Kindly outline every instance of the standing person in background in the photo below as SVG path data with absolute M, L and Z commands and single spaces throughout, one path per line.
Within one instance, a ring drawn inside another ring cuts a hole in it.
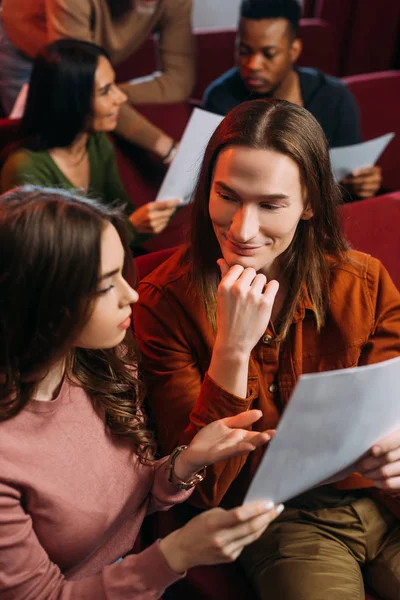
M 76 38 L 103 46 L 109 55 L 112 65 L 120 63 L 138 49 L 155 30 L 159 33 L 160 71 L 146 77 L 127 82 L 121 86 L 129 101 L 121 108 L 117 131 L 129 141 L 153 152 L 163 160 L 168 162 L 174 157 L 175 141 L 139 114 L 134 108 L 135 104 L 154 103 L 169 103 L 183 101 L 189 97 L 194 83 L 194 56 L 191 27 L 192 0 L 3 0 L 0 27 L 0 97 L 5 113 L 9 113 L 23 84 L 28 82 L 33 60 L 41 48 L 50 42 L 59 38 Z
M 301 8 L 296 0 L 243 0 L 241 4 L 237 48 L 237 66 L 225 73 L 207 88 L 203 101 L 206 110 L 223 115 L 243 101 L 261 98 L 277 98 L 295 103 L 309 110 L 321 125 L 331 147 L 341 147 L 361 142 L 361 135 L 358 108 L 355 100 L 346 85 L 338 79 L 327 75 L 313 68 L 296 67 L 296 62 L 301 53 L 302 43 L 298 36 Z M 355 171 L 341 182 L 341 183 L 355 199 L 367 198 L 376 194 L 381 186 L 382 179 L 380 166 L 373 166 Z
M 11 147 L 0 175 L 0 187 L 2 192 L 26 183 L 47 186 L 58 186 L 68 189 L 77 189 L 94 196 L 108 204 L 124 204 L 131 228 L 131 243 L 137 254 L 141 244 L 152 235 L 159 233 L 165 228 L 180 202 L 178 199 L 147 203 L 136 209 L 125 191 L 119 175 L 113 146 L 105 134 L 115 129 L 120 108 L 127 96 L 115 85 L 115 75 L 107 55 L 103 49 L 91 43 L 70 39 L 60 39 L 42 49 L 35 60 L 24 114 L 21 122 L 18 147 Z

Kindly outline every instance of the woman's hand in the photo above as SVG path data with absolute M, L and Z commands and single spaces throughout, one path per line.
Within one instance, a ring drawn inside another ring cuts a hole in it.
M 215 508 L 207 511 L 195 517 L 184 526 L 160 541 L 160 548 L 170 568 L 177 573 L 181 573 L 195 566 L 232 562 L 239 556 L 244 547 L 258 539 L 269 525 L 283 510 L 283 506 L 272 507 L 272 503 L 253 503 L 227 511 L 221 508 Z
M 210 465 L 220 461 L 224 461 L 232 457 L 246 454 L 267 443 L 275 432 L 272 430 L 264 432 L 253 431 L 247 429 L 262 416 L 262 411 L 254 409 L 245 411 L 234 416 L 217 420 L 204 427 L 198 432 L 189 445 L 177 458 L 175 462 L 174 471 L 178 478 L 185 481 L 206 465 Z
M 252 350 L 266 330 L 270 319 L 275 297 L 279 287 L 278 281 L 272 280 L 268 282 L 265 275 L 259 274 L 252 268 L 244 268 L 239 265 L 229 266 L 223 258 L 217 261 L 221 271 L 222 278 L 218 288 L 217 303 L 217 329 L 216 346 L 220 346 L 225 351 L 232 351 L 249 355 Z
M 161 232 L 168 225 L 169 221 L 176 209 L 181 203 L 181 199 L 171 199 L 160 201 L 147 203 L 139 207 L 130 215 L 129 219 L 138 233 L 143 233 L 156 234 Z
M 396 492 L 400 491 L 400 428 L 373 446 L 367 456 L 359 461 L 354 469 L 365 477 L 373 481 L 374 486 L 381 489 Z

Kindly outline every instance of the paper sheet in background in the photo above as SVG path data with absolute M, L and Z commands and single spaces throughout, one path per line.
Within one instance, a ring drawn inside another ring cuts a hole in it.
M 372 140 L 349 146 L 330 149 L 330 155 L 332 167 L 336 180 L 340 181 L 345 177 L 355 170 L 373 166 L 378 160 L 380 156 L 393 138 L 395 133 L 388 133 Z
M 262 460 L 246 496 L 245 503 L 268 499 L 277 503 L 284 502 L 330 478 L 355 462 L 375 443 L 400 426 L 400 357 L 366 367 L 352 368 L 302 376 L 298 382 L 276 432 Z
M 161 200 L 180 197 L 185 205 L 190 202 L 206 147 L 213 133 L 224 117 L 196 108 L 195 108 L 187 125 L 175 157 L 167 172 L 156 199 Z M 353 170 L 374 165 L 386 147 L 394 136 L 394 133 L 389 133 L 376 139 L 346 147 L 331 149 L 330 154 L 333 171 L 337 180 L 341 180 Z
M 155 200 L 162 200 L 179 197 L 186 204 L 190 202 L 201 164 L 207 144 L 213 133 L 224 117 L 196 108 L 195 108 L 187 125 L 175 157 L 167 172 L 157 196 Z

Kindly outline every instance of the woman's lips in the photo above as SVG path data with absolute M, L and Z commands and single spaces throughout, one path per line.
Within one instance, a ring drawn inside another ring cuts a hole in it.
M 124 330 L 128 329 L 131 323 L 131 316 L 129 316 L 121 323 L 118 326 L 119 329 Z

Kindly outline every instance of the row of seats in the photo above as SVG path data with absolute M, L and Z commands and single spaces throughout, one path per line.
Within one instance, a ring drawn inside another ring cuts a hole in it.
M 378 162 L 382 169 L 385 190 L 389 192 L 400 190 L 400 169 L 398 168 L 400 152 L 400 114 L 397 100 L 400 96 L 400 72 L 390 71 L 364 75 L 356 75 L 345 79 L 356 99 L 360 109 L 363 140 L 368 140 L 392 131 L 396 134 Z M 154 200 L 165 172 L 165 168 L 154 162 L 151 158 L 133 149 L 122 142 L 117 141 L 117 155 L 122 178 L 132 198 L 144 202 Z M 179 140 L 192 110 L 188 103 L 179 104 L 160 106 L 150 105 L 139 107 L 143 114 L 165 130 L 169 135 Z M 187 221 L 188 212 L 185 208 L 171 223 L 168 229 L 148 244 L 152 251 L 181 243 L 183 239 L 182 225 Z
M 396 50 L 400 44 L 400 3 L 391 0 L 316 0 L 313 18 L 303 18 L 300 22 L 299 34 L 303 41 L 304 48 L 299 60 L 299 66 L 312 66 L 334 76 L 342 76 L 386 70 L 394 68 L 396 64 Z M 204 29 L 195 31 L 195 45 L 197 56 L 197 77 L 193 95 L 196 100 L 200 100 L 207 86 L 220 75 L 234 65 L 234 51 L 236 28 L 225 29 Z M 143 76 L 157 69 L 157 56 L 155 40 L 152 36 L 142 45 L 140 49 L 116 68 L 118 82 Z
M 352 76 L 346 80 L 360 107 L 363 138 L 367 140 L 394 130 L 396 135 L 380 159 L 378 164 L 382 167 L 384 184 L 388 191 L 400 190 L 400 170 L 397 165 L 400 154 L 400 114 L 397 100 L 400 96 L 400 72 L 390 71 L 373 74 Z M 154 200 L 166 171 L 166 167 L 147 154 L 114 137 L 116 147 L 118 164 L 123 182 L 132 200 L 138 205 Z M 191 114 L 192 106 L 188 103 L 166 105 L 144 105 L 139 108 L 144 115 L 175 139 L 180 139 Z M 189 208 L 185 206 L 172 221 L 167 229 L 147 243 L 147 248 L 152 251 L 177 245 L 185 239 L 185 230 L 188 222 Z M 9 143 L 15 140 L 17 135 L 17 124 L 4 119 L 0 121 L 0 151 Z
M 346 237 L 353 248 L 372 254 L 381 260 L 388 270 L 397 286 L 400 288 L 400 238 L 398 231 L 400 220 L 400 192 L 399 192 L 343 206 L 343 217 L 342 221 Z M 214 566 L 198 567 L 190 570 L 186 577 L 172 587 L 175 600 L 185 600 L 189 597 L 193 600 L 229 600 L 233 598 L 254 598 L 255 595 L 245 577 L 239 563 Z M 149 544 L 159 537 L 163 537 L 175 529 L 182 526 L 191 516 L 191 509 L 185 505 L 177 505 L 167 512 L 154 514 L 145 523 L 142 540 L 144 545 Z M 136 258 L 137 273 L 139 281 L 170 256 L 175 249 L 171 248 Z M 366 600 L 378 600 L 374 594 L 367 593 Z
M 390 69 L 399 65 L 400 55 L 400 3 L 396 0 L 304 0 L 303 15 L 308 18 L 316 18 L 324 21 L 334 30 L 338 52 L 337 75 L 344 76 Z

